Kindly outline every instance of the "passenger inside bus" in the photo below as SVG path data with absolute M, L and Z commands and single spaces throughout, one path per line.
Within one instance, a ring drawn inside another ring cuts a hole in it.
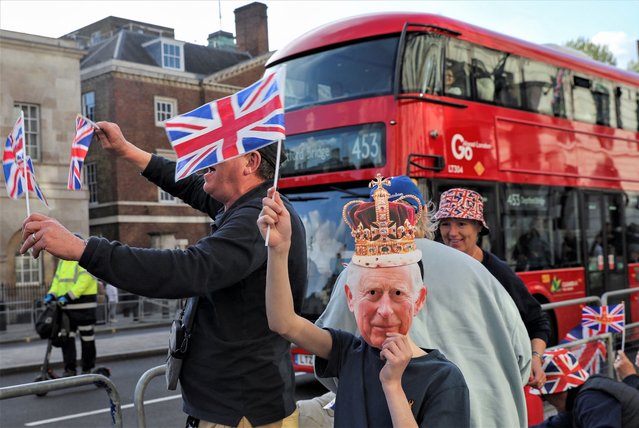
M 540 230 L 545 230 L 541 217 L 535 217 L 531 219 L 529 229 L 523 234 L 519 238 L 513 252 L 513 257 L 516 261 L 516 271 L 526 271 L 547 269 L 551 267 L 551 261 L 550 248 L 548 242 L 542 238 Z
M 462 88 L 460 82 L 456 79 L 455 74 L 451 68 L 447 68 L 445 74 L 445 90 L 446 94 L 452 95 L 459 96 L 465 95 L 465 91 Z

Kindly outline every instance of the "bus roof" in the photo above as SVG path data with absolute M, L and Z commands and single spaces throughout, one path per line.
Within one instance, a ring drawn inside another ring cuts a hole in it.
M 565 50 L 532 43 L 439 15 L 422 13 L 400 12 L 368 14 L 345 18 L 318 27 L 304 34 L 277 51 L 269 60 L 265 66 L 272 66 L 284 61 L 332 46 L 348 43 L 356 40 L 401 33 L 406 22 L 430 25 L 461 33 L 460 38 L 484 46 L 529 58 L 588 73 L 639 87 L 639 74 L 631 72 L 567 52 Z

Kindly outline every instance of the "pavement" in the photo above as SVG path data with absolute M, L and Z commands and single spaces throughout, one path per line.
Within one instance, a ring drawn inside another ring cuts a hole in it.
M 133 321 L 129 318 L 123 318 L 121 322 L 97 325 L 95 329 L 97 354 L 96 365 L 110 361 L 135 357 L 163 354 L 167 354 L 168 337 L 170 325 L 170 319 L 145 320 Z M 17 372 L 38 370 L 43 363 L 48 341 L 38 338 L 32 325 L 19 325 L 7 326 L 7 330 L 0 332 L 0 376 Z M 53 348 L 50 359 L 50 363 L 56 371 L 62 367 L 62 352 L 57 348 Z M 76 345 L 78 349 L 78 358 L 81 354 L 80 341 L 76 338 Z

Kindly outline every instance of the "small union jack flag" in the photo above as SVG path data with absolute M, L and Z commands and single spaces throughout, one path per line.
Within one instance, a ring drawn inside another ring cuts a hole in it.
M 597 340 L 577 346 L 571 347 L 571 351 L 577 358 L 581 366 L 591 375 L 600 373 L 603 369 L 607 354 L 607 350 L 604 341 L 600 340 Z M 595 330 L 584 327 L 580 324 L 571 330 L 559 343 L 569 345 L 570 342 L 594 336 L 598 334 Z
M 71 148 L 71 158 L 69 171 L 67 188 L 71 190 L 81 190 L 82 186 L 81 173 L 84 160 L 88 152 L 90 144 L 93 138 L 94 132 L 97 127 L 93 122 L 78 114 L 76 118 L 75 134 Z
M 612 306 L 604 306 L 594 307 L 586 306 L 582 308 L 582 326 L 595 330 L 599 334 L 610 332 L 623 332 L 625 324 L 624 307 L 624 303 Z
M 559 348 L 555 350 L 545 352 L 543 366 L 546 376 L 546 381 L 543 386 L 539 391 L 543 395 L 563 392 L 581 385 L 588 379 L 589 375 L 580 365 L 576 357 L 570 352 L 563 348 Z M 535 388 L 530 391 L 535 392 Z
M 259 81 L 233 95 L 204 105 L 185 114 L 168 119 L 164 122 L 167 135 L 177 155 L 175 180 L 180 180 L 195 172 L 268 145 L 285 137 L 283 93 L 284 70 L 280 68 L 277 72 L 269 74 Z
M 24 124 L 22 114 L 16 122 L 11 132 L 6 141 L 3 154 L 3 169 L 7 191 L 10 198 L 17 199 L 25 193 L 24 187 L 26 181 L 27 190 L 34 192 L 41 201 L 48 207 L 47 201 L 36 179 L 32 161 L 29 157 L 25 155 L 24 134 Z M 25 164 L 26 166 L 26 178 L 25 175 Z

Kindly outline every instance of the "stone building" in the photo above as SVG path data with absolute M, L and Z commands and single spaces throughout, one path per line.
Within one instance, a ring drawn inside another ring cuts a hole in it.
M 24 111 L 27 154 L 32 158 L 37 179 L 49 204 L 49 209 L 38 200 L 34 194 L 29 195 L 31 213 L 38 212 L 56 217 L 73 231 L 85 234 L 89 233 L 88 204 L 88 191 L 73 192 L 66 189 L 70 158 L 70 147 L 74 134 L 75 118 L 80 109 L 80 60 L 86 52 L 71 41 L 45 37 L 4 30 L 0 30 L 0 132 L 4 149 L 4 143 L 19 115 L 20 110 Z M 9 199 L 6 189 L 2 184 L 0 194 L 0 301 L 27 299 L 41 292 L 44 284 L 48 284 L 53 276 L 57 262 L 51 255 L 44 255 L 35 261 L 30 255 L 20 256 L 17 252 L 21 244 L 21 225 L 26 215 L 25 196 L 17 200 Z

